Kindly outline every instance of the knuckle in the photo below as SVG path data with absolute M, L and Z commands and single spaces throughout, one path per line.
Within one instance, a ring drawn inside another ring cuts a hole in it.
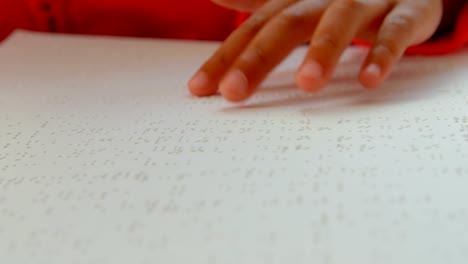
M 307 20 L 307 14 L 298 8 L 293 7 L 285 10 L 278 16 L 278 20 L 283 24 L 290 28 L 300 27 L 305 25 Z
M 388 42 L 377 44 L 374 50 L 375 55 L 381 57 L 392 59 L 396 59 L 396 58 L 400 57 L 401 51 L 397 44 L 393 43 L 392 41 L 388 41 Z
M 324 49 L 331 50 L 336 50 L 340 49 L 340 42 L 338 38 L 329 34 L 324 34 L 319 36 L 318 36 L 312 41 L 312 45 L 310 45 L 314 48 Z
M 347 10 L 361 10 L 367 5 L 366 1 L 360 0 L 339 0 L 341 1 L 336 1 L 336 4 L 339 8 Z
M 214 62 L 217 66 L 221 66 L 222 67 L 227 65 L 230 61 L 227 57 L 225 53 L 224 53 L 215 54 L 218 56 L 214 57 L 213 63 Z
M 265 49 L 264 49 L 260 47 L 254 47 L 252 51 L 253 53 L 253 54 L 257 60 L 257 61 L 263 65 L 268 65 L 268 57 L 266 53 Z
M 255 13 L 250 17 L 242 24 L 242 28 L 243 28 L 245 32 L 249 32 L 254 33 L 258 32 L 263 26 L 266 22 L 267 21 L 267 17 L 264 15 L 260 13 Z
M 260 66 L 260 67 L 269 65 L 269 58 L 265 49 L 260 46 L 254 46 L 246 53 L 242 56 L 242 60 L 247 63 L 252 65 L 256 65 Z
M 415 21 L 412 15 L 403 13 L 393 16 L 389 17 L 388 22 L 387 20 L 389 30 L 400 34 L 407 33 L 411 33 L 414 29 L 416 25 L 415 26 Z

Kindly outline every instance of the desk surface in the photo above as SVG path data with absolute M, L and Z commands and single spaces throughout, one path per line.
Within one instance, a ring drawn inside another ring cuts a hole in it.
M 272 74 L 259 93 L 243 105 L 230 105 L 217 96 L 199 99 L 191 98 L 185 88 L 186 79 L 216 47 L 217 43 L 206 43 L 47 35 L 19 32 L 0 47 L 0 258 L 2 263 L 61 263 L 223 263 L 250 264 L 269 263 L 370 264 L 383 263 L 467 263 L 468 246 L 468 52 L 433 58 L 411 57 L 400 63 L 391 78 L 381 89 L 369 92 L 360 87 L 355 76 L 366 50 L 358 48 L 348 50 L 332 83 L 321 93 L 305 94 L 293 85 L 293 72 L 305 50 L 298 50 Z

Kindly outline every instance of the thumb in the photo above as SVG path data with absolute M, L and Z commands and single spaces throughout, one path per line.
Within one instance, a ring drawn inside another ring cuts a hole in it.
M 216 4 L 232 10 L 243 12 L 247 12 L 251 13 L 255 11 L 259 8 L 264 4 L 270 0 L 210 0 Z

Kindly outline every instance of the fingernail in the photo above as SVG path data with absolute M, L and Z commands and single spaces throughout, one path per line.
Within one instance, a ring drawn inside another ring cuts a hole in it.
M 189 82 L 188 85 L 190 89 L 194 94 L 198 95 L 202 94 L 208 90 L 211 84 L 207 74 L 205 72 L 199 71 L 199 72 L 195 74 Z
M 248 81 L 245 75 L 239 70 L 231 70 L 223 79 L 220 84 L 220 90 L 225 98 L 231 101 L 240 101 L 248 97 L 249 93 L 248 86 L 249 86 Z
M 365 70 L 366 74 L 370 75 L 372 77 L 376 78 L 380 78 L 382 73 L 381 70 L 381 68 L 376 64 L 370 64 Z
M 323 69 L 321 65 L 318 62 L 314 61 L 308 61 L 302 66 L 299 72 L 299 75 L 304 78 L 318 80 L 322 79 L 323 75 Z
M 361 83 L 366 87 L 371 89 L 374 88 L 378 87 L 382 80 L 382 71 L 380 67 L 376 64 L 370 64 L 364 69 L 362 73 L 362 77 L 360 77 Z
M 299 87 L 306 91 L 316 91 L 320 89 L 322 84 L 323 76 L 323 68 L 318 62 L 314 61 L 307 61 L 299 70 L 297 78 L 297 83 Z

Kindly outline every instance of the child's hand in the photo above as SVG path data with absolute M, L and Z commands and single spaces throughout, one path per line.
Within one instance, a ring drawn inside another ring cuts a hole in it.
M 249 97 L 272 69 L 280 63 L 295 47 L 310 40 L 310 48 L 296 76 L 297 85 L 307 91 L 316 91 L 326 84 L 333 72 L 340 56 L 354 38 L 374 43 L 359 73 L 359 80 L 367 88 L 377 87 L 388 75 L 392 67 L 401 57 L 407 47 L 421 43 L 430 38 L 437 29 L 442 18 L 443 0 L 269 0 L 212 0 L 223 5 L 246 11 L 255 11 L 251 17 L 225 41 L 212 57 L 208 59 L 192 79 L 189 84 L 190 91 L 196 96 L 205 96 L 214 94 L 219 90 L 228 101 L 241 101 Z

